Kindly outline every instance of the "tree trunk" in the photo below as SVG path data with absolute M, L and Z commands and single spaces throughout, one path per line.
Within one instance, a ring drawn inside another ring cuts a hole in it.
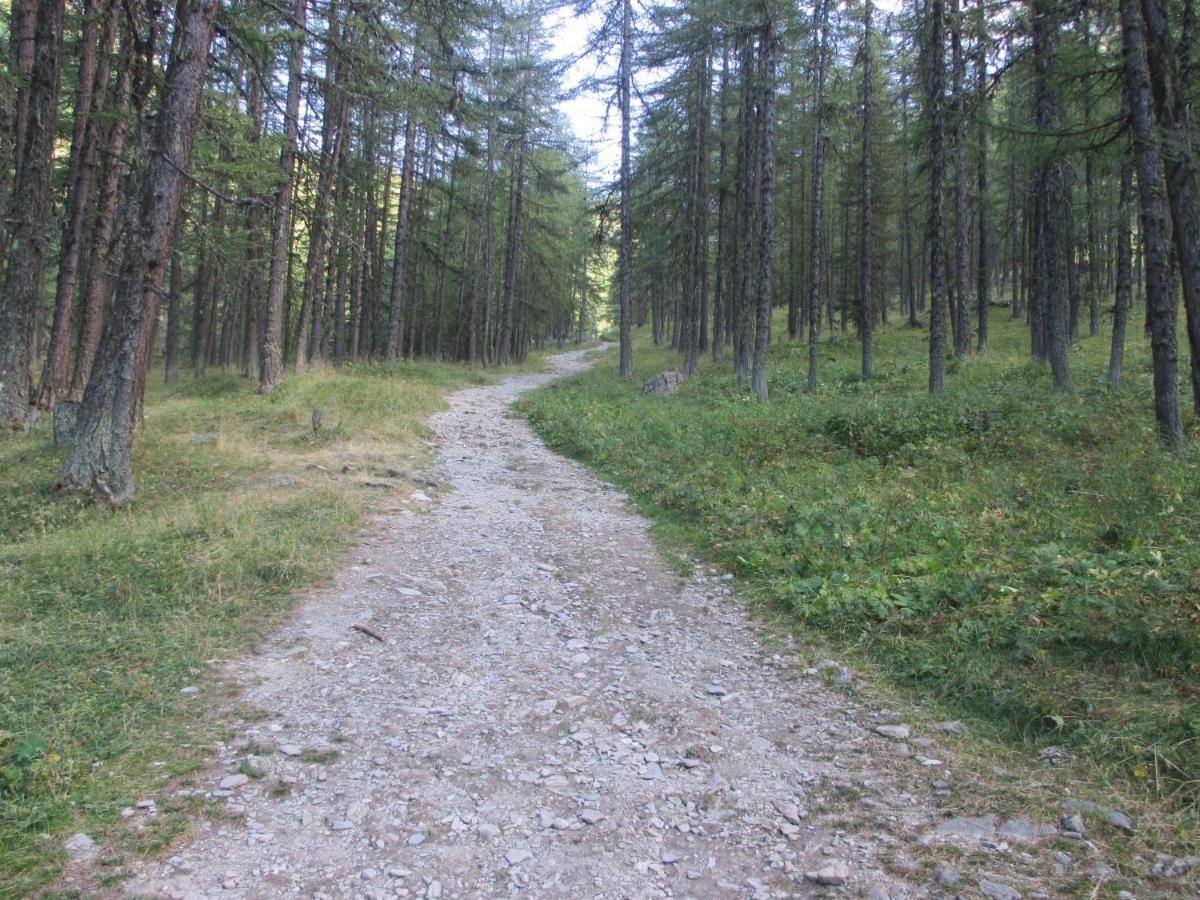
M 184 217 L 182 213 L 177 216 L 176 233 L 172 241 L 171 264 L 169 282 L 167 316 L 167 326 L 164 353 L 164 381 L 168 384 L 177 383 L 179 374 L 179 364 L 178 360 L 180 327 L 180 306 L 183 277 L 183 262 L 180 244 L 180 239 Z
M 1064 319 L 1069 303 L 1069 273 L 1071 248 L 1068 219 L 1070 198 L 1066 161 L 1053 149 L 1053 156 L 1040 163 L 1037 174 L 1038 212 L 1036 226 L 1037 277 L 1040 313 L 1044 321 L 1046 355 L 1049 360 L 1056 390 L 1069 391 L 1071 384 L 1067 358 L 1068 324 Z M 1047 138 L 1060 129 L 1062 112 L 1056 92 L 1058 25 L 1049 0 L 1037 0 L 1033 16 L 1033 49 L 1035 76 L 1035 113 L 1038 132 Z
M 396 228 L 389 309 L 389 326 L 387 348 L 387 359 L 392 360 L 400 358 L 403 352 L 404 322 L 408 296 L 407 283 L 408 247 L 414 179 L 416 129 L 414 118 L 414 110 L 410 108 L 406 115 L 398 218 Z M 417 53 L 414 47 L 412 66 L 414 79 L 419 71 Z
M 775 179 L 774 144 L 776 93 L 776 67 L 777 39 L 774 23 L 768 19 L 761 38 L 761 110 L 760 149 L 758 154 L 760 203 L 757 287 L 757 318 L 751 378 L 751 383 L 755 396 L 762 401 L 768 399 L 767 364 L 771 328 L 774 269 L 774 201 Z
M 989 290 L 991 274 L 991 241 L 992 237 L 988 198 L 988 165 L 987 90 L 986 13 L 983 0 L 979 0 L 977 8 L 980 21 L 975 65 L 976 69 L 977 141 L 977 208 L 978 212 L 976 277 L 977 351 L 982 353 L 988 346 Z
M 328 242 L 330 197 L 344 144 L 347 104 L 334 76 L 327 85 L 322 131 L 322 148 L 317 188 L 310 230 L 309 248 L 305 266 L 305 277 L 293 367 L 297 373 L 302 372 L 308 364 L 312 349 L 310 344 L 315 322 L 319 321 L 326 262 L 326 246 Z M 330 30 L 336 34 L 336 7 L 330 7 Z M 337 65 L 333 70 L 336 77 Z
M 175 13 L 176 36 L 157 115 L 151 151 L 138 202 L 137 228 L 129 234 L 113 310 L 107 319 L 96 365 L 80 405 L 76 427 L 63 469 L 63 478 L 70 488 L 96 494 L 119 506 L 133 495 L 132 448 L 135 415 L 144 389 L 138 378 L 141 360 L 148 353 L 190 158 L 199 105 L 218 6 L 217 0 L 180 0 Z
M 1184 443 L 1178 393 L 1178 367 L 1176 333 L 1177 304 L 1171 284 L 1168 242 L 1169 235 L 1162 180 L 1159 137 L 1154 121 L 1153 102 L 1139 0 L 1121 0 L 1120 7 L 1125 65 L 1126 94 L 1134 146 L 1140 204 L 1146 303 L 1151 342 L 1156 417 L 1159 435 L 1167 448 L 1176 449 Z
M 1188 29 L 1194 28 L 1189 9 L 1185 17 L 1184 49 L 1177 61 L 1167 13 L 1160 0 L 1141 0 L 1147 43 L 1147 58 L 1156 113 L 1162 136 L 1162 153 L 1165 181 L 1172 221 L 1175 252 L 1183 290 L 1190 355 L 1191 380 L 1194 412 L 1200 416 L 1200 196 L 1197 191 L 1196 164 L 1192 149 L 1192 132 L 1189 120 L 1191 66 L 1187 44 L 1194 38 Z
M 284 138 L 279 160 L 279 179 L 276 190 L 275 211 L 272 227 L 271 261 L 267 295 L 263 310 L 260 347 L 260 391 L 268 392 L 283 379 L 283 311 L 288 265 L 288 253 L 292 237 L 292 203 L 296 153 L 298 142 L 307 0 L 295 0 L 290 24 L 293 30 L 288 56 L 288 79 L 284 115 Z
M 874 316 L 871 304 L 871 272 L 873 212 L 872 207 L 872 139 L 871 120 L 873 112 L 872 79 L 872 11 L 871 0 L 866 0 L 864 8 L 864 24 L 862 48 L 863 77 L 862 84 L 862 144 L 860 210 L 858 293 L 857 301 L 859 333 L 861 344 L 861 374 L 864 381 L 873 379 L 874 371 L 872 339 Z
M 811 184 L 811 218 L 809 258 L 808 323 L 808 365 L 806 393 L 815 393 L 817 386 L 818 343 L 821 323 L 822 285 L 822 259 L 823 209 L 825 122 L 825 86 L 829 39 L 828 32 L 829 0 L 817 0 L 814 12 L 816 65 L 813 105 L 815 122 L 813 134 Z
M 525 135 L 521 134 L 518 141 L 510 194 L 503 288 L 503 301 L 500 313 L 500 324 L 496 355 L 497 364 L 502 366 L 508 364 L 513 347 L 515 328 L 517 272 L 521 247 L 521 232 L 523 209 L 525 154 Z
M 0 427 L 25 427 L 37 413 L 32 404 L 32 369 L 36 322 L 45 264 L 51 200 L 50 194 L 64 13 L 64 0 L 43 0 L 38 4 L 30 82 L 23 94 L 28 98 L 23 137 L 15 173 L 12 212 L 14 220 L 3 289 L 0 295 Z
M 1124 350 L 1127 319 L 1132 300 L 1131 241 L 1130 219 L 1132 203 L 1133 181 L 1133 161 L 1127 157 L 1121 161 L 1120 184 L 1120 196 L 1117 217 L 1116 277 L 1114 317 L 1107 379 L 1110 390 L 1116 390 L 1120 385 L 1123 375 Z
M 631 110 L 633 35 L 632 26 L 632 0 L 621 0 L 620 60 L 618 78 L 618 103 L 621 121 L 619 190 L 620 194 L 620 231 L 618 261 L 619 349 L 619 373 L 621 378 L 633 378 L 633 362 L 631 316 L 632 234 L 631 192 Z
M 928 15 L 926 56 L 925 65 L 928 82 L 927 97 L 930 147 L 929 276 L 930 291 L 929 392 L 935 394 L 943 392 L 945 384 L 946 326 L 946 297 L 943 262 L 945 231 L 943 199 L 945 175 L 944 130 L 944 0 L 927 0 Z
M 68 192 L 62 229 L 51 338 L 44 365 L 36 405 L 48 411 L 68 387 L 72 320 L 82 245 L 98 159 L 101 114 L 110 70 L 111 52 L 116 32 L 116 2 L 104 0 L 102 12 L 89 0 L 85 0 L 84 10 L 85 24 L 77 45 L 78 75 L 74 106 L 74 123 L 67 175 Z
M 720 362 L 724 358 L 726 335 L 725 327 L 730 261 L 730 237 L 728 233 L 730 222 L 728 180 L 728 150 L 727 127 L 728 122 L 729 62 L 728 41 L 723 41 L 722 46 L 722 64 L 720 85 L 719 118 L 718 206 L 716 275 L 713 305 L 712 355 L 714 361 Z
M 81 307 L 81 320 L 74 367 L 68 397 L 75 402 L 81 398 L 91 373 L 93 363 L 100 341 L 110 282 L 109 264 L 117 244 L 117 237 L 114 233 L 121 199 L 121 186 L 126 179 L 128 167 L 125 158 L 127 119 L 133 77 L 132 58 L 134 39 L 126 34 L 123 38 L 122 62 L 113 98 L 105 107 L 115 115 L 106 142 L 107 162 L 97 195 L 98 213 L 93 227 Z
M 962 44 L 962 31 L 963 15 L 959 0 L 950 0 L 952 64 L 952 93 L 954 109 L 953 128 L 953 141 L 955 192 L 955 230 L 952 311 L 954 356 L 959 359 L 970 352 L 970 323 L 966 295 L 968 241 L 967 237 L 968 217 L 965 157 L 966 153 L 966 127 L 965 60 Z

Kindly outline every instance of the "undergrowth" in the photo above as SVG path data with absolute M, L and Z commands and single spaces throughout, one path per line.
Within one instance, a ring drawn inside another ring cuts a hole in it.
M 640 381 L 679 363 L 677 355 L 639 338 L 636 382 L 622 381 L 610 363 L 528 395 L 521 406 L 548 444 L 593 466 L 629 492 L 671 540 L 683 542 L 739 577 L 797 623 L 876 663 L 898 682 L 1021 743 L 1067 747 L 1136 794 L 1184 811 L 1200 799 L 1200 450 L 1194 421 L 1189 451 L 1173 458 L 1160 449 L 1154 433 L 1148 353 L 1131 337 L 1125 385 L 1115 394 L 1104 387 L 1108 339 L 1084 339 L 1071 351 L 1075 392 L 1056 395 L 1045 370 L 1027 361 L 1027 333 L 1022 325 L 996 314 L 989 352 L 949 364 L 948 389 L 940 398 L 926 394 L 926 334 L 900 326 L 883 329 L 876 341 L 877 378 L 867 385 L 858 376 L 858 344 L 851 339 L 822 340 L 819 392 L 805 394 L 807 347 L 776 340 L 770 353 L 770 401 L 758 402 L 736 384 L 730 365 L 706 362 L 672 399 L 642 396 Z

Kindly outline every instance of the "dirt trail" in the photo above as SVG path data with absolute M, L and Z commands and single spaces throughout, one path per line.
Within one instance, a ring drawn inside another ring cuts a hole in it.
M 929 740 L 879 736 L 872 708 L 788 658 L 771 655 L 720 575 L 700 572 L 685 581 L 670 570 L 622 496 L 576 464 L 552 454 L 506 407 L 522 392 L 589 365 L 585 351 L 553 358 L 549 372 L 458 392 L 431 424 L 439 449 L 434 478 L 452 488 L 421 512 L 376 517 L 336 583 L 312 595 L 262 654 L 237 664 L 245 702 L 266 712 L 218 755 L 221 766 L 201 787 L 227 806 L 229 817 L 204 821 L 166 857 L 141 863 L 125 889 L 135 895 L 198 897 L 445 897 L 517 894 L 564 897 L 805 896 L 830 892 L 875 898 L 954 894 L 935 881 L 936 866 L 958 855 L 937 842 L 939 784 L 954 777 L 952 759 Z M 981 827 L 982 851 L 958 863 L 965 893 L 977 896 L 980 876 L 1035 895 L 1039 885 L 1024 874 L 1049 866 L 1042 851 Z M 232 777 L 249 744 L 260 779 Z M 364 624 L 387 641 L 351 629 Z

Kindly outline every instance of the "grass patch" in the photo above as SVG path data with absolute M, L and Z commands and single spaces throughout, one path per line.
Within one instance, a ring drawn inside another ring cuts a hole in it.
M 950 364 L 949 387 L 942 397 L 928 397 L 926 334 L 896 326 L 877 335 L 876 380 L 865 385 L 858 376 L 858 343 L 844 339 L 822 342 L 819 392 L 805 395 L 807 347 L 776 341 L 771 348 L 769 402 L 757 402 L 735 384 L 730 365 L 706 362 L 674 399 L 643 397 L 640 381 L 678 363 L 678 356 L 639 337 L 637 382 L 621 381 L 610 363 L 525 396 L 520 407 L 551 446 L 585 462 L 628 491 L 666 540 L 687 546 L 740 577 L 745 587 L 795 623 L 882 668 L 892 679 L 1012 740 L 1033 746 L 1064 745 L 1145 799 L 1193 814 L 1200 789 L 1200 459 L 1196 440 L 1176 459 L 1163 454 L 1154 435 L 1148 351 L 1134 335 L 1127 353 L 1126 384 L 1115 394 L 1104 387 L 1108 340 L 1087 338 L 1071 351 L 1075 392 L 1057 396 L 1045 370 L 1027 361 L 1027 331 L 1003 315 L 994 315 L 989 352 Z
M 366 488 L 363 480 L 386 478 L 387 467 L 408 469 L 424 460 L 424 418 L 441 407 L 446 391 L 491 378 L 463 367 L 423 363 L 352 366 L 290 378 L 265 397 L 244 379 L 216 374 L 170 387 L 152 384 L 136 453 L 137 495 L 128 508 L 116 511 L 58 492 L 56 484 L 62 456 L 50 443 L 48 422 L 28 434 L 0 439 L 0 896 L 24 896 L 53 879 L 62 866 L 61 841 L 74 830 L 97 836 L 120 820 L 120 809 L 201 767 L 220 726 L 210 711 L 221 699 L 213 664 L 252 647 L 289 609 L 293 592 L 330 574 L 369 505 L 399 504 L 404 492 Z M 157 833 L 138 837 L 139 847 L 160 845 L 179 831 L 184 820 L 163 816 Z M 321 410 L 322 429 L 312 429 L 312 410 Z M 193 435 L 216 435 L 214 443 L 192 443 Z M 180 694 L 194 684 L 199 693 Z

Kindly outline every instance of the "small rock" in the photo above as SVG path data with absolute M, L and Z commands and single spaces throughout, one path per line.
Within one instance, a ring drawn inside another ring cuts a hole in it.
M 408 846 L 418 846 L 425 842 L 427 835 L 423 832 L 416 832 L 409 837 L 406 842 Z
M 941 823 L 936 830 L 936 834 L 941 837 L 958 837 L 974 839 L 981 839 L 991 837 L 995 830 L 995 817 L 990 815 L 975 817 L 957 817 Z
M 599 810 L 593 809 L 585 809 L 580 812 L 579 817 L 582 822 L 588 825 L 593 825 L 603 820 L 604 816 Z
M 663 850 L 660 855 L 660 861 L 664 864 L 670 865 L 680 862 L 685 858 L 685 854 L 675 851 Z
M 434 500 L 422 491 L 415 491 L 410 495 L 410 499 L 415 502 L 425 504 L 431 504 Z
M 516 866 L 532 858 L 532 853 L 528 850 L 521 848 L 511 848 L 505 855 L 505 859 L 510 866 Z
M 1076 813 L 1061 816 L 1060 823 L 1063 831 L 1082 836 L 1085 832 L 1085 823 L 1082 815 Z
M 908 739 L 910 735 L 910 728 L 906 725 L 878 725 L 873 728 L 874 733 L 878 735 L 894 741 L 904 741 Z
M 999 836 L 1022 843 L 1034 843 L 1042 837 L 1056 834 L 1057 830 L 1052 825 L 1038 825 L 1025 818 L 1019 818 L 1002 823 L 996 831 Z
M 832 672 L 832 679 L 835 684 L 843 685 L 852 682 L 852 674 L 842 665 L 831 659 L 824 659 L 817 663 L 812 669 L 814 674 L 824 674 L 828 672 Z
M 351 830 L 353 828 L 353 824 L 347 820 L 335 820 L 330 823 L 331 830 L 338 832 Z
M 302 749 L 298 744 L 290 743 L 279 745 L 279 752 L 285 756 L 294 757 L 302 755 Z
M 64 850 L 71 859 L 82 859 L 91 856 L 95 851 L 95 841 L 81 831 L 71 837 L 62 845 Z
M 834 860 L 817 870 L 805 872 L 805 878 L 818 884 L 829 886 L 844 885 L 850 878 L 850 870 L 848 864 L 841 860 Z
M 651 396 L 670 396 L 675 394 L 683 383 L 685 378 L 675 369 L 664 372 L 643 384 L 643 394 Z
M 801 825 L 803 814 L 799 809 L 796 804 L 788 801 L 775 802 L 775 807 L 782 817 L 789 823 L 795 826 Z
M 481 823 L 476 830 L 478 835 L 485 839 L 494 839 L 500 836 L 502 830 L 497 826 L 490 823 Z
M 1001 882 L 993 881 L 986 878 L 979 878 L 978 887 L 981 893 L 992 900 L 1020 900 L 1021 894 L 1011 887 Z
M 1179 878 L 1187 874 L 1194 869 L 1200 868 L 1200 856 L 1174 857 L 1168 854 L 1158 853 L 1154 864 L 1151 870 L 1151 874 L 1160 877 L 1171 879 Z
M 189 696 L 197 694 L 199 690 L 198 686 L 194 685 L 190 685 L 185 687 L 180 690 L 180 694 L 184 695 Z
M 955 720 L 948 720 L 934 723 L 932 727 L 936 732 L 958 735 L 963 733 L 964 729 L 961 721 Z
M 217 444 L 219 439 L 217 434 L 196 434 L 191 436 L 190 443 L 194 445 L 202 445 Z
M 1099 815 L 1112 826 L 1129 834 L 1133 834 L 1135 830 L 1131 820 L 1123 813 L 1111 808 L 1090 801 L 1072 800 L 1066 800 L 1061 803 L 1060 808 L 1064 813 L 1089 813 Z
M 706 693 L 711 696 L 718 697 L 725 697 L 727 692 L 721 687 L 715 684 L 710 684 L 706 689 Z
M 950 886 L 956 884 L 960 881 L 960 876 L 957 870 L 951 866 L 944 866 L 938 870 L 936 878 L 938 884 L 944 886 Z
M 248 783 L 250 779 L 247 775 L 240 773 L 236 773 L 224 777 L 219 783 L 219 788 L 223 790 L 232 790 L 242 786 Z

